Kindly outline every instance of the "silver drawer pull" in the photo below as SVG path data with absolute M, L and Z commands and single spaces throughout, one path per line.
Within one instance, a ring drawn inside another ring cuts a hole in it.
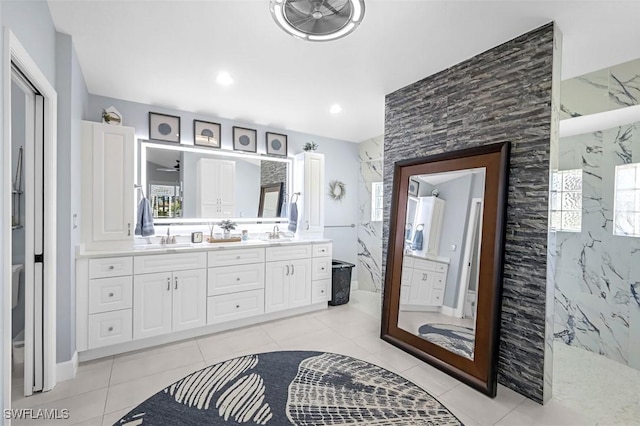
M 289 265 L 286 265 L 286 272 L 285 276 L 286 275 L 288 276 L 290 272 Z
M 114 265 L 109 265 L 108 269 L 111 270 L 115 269 Z
M 240 277 L 238 277 L 237 276 L 236 281 L 240 281 Z
M 237 257 L 236 255 L 236 259 L 239 259 L 237 260 L 241 259 L 241 257 L 239 254 Z
M 291 275 L 294 275 L 294 270 L 295 272 L 294 267 L 294 266 L 292 263 L 291 268 Z
M 175 277 L 175 288 L 177 291 L 178 287 L 178 277 Z
M 114 297 L 114 293 L 108 293 L 108 297 Z
M 238 304 L 237 303 L 236 308 L 240 308 L 240 305 Z
M 108 330 L 110 332 L 114 331 L 113 330 L 113 327 L 109 327 Z
M 325 269 L 325 267 L 321 267 L 321 270 L 324 271 Z
M 325 294 L 323 293 L 326 291 L 322 290 L 320 292 L 321 294 Z
M 323 253 L 325 252 L 325 249 L 321 249 L 320 252 Z
M 171 278 L 169 277 L 167 277 L 167 291 L 170 291 Z

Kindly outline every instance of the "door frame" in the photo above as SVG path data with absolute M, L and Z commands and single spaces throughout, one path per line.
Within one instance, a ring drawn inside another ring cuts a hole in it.
M 57 134 L 57 94 L 53 87 L 12 31 L 6 27 L 4 33 L 2 66 L 3 74 L 3 143 L 2 152 L 3 186 L 1 191 L 3 202 L 0 218 L 3 234 L 7 232 L 9 236 L 2 241 L 3 322 L 3 348 L 2 359 L 4 408 L 11 408 L 11 344 L 6 344 L 11 338 L 11 249 L 12 245 L 11 228 L 11 65 L 12 61 L 30 82 L 34 85 L 44 98 L 44 168 L 43 172 L 44 206 L 46 214 L 44 218 L 44 251 L 45 255 L 43 301 L 43 346 L 45 371 L 44 375 L 43 390 L 50 390 L 55 386 L 56 378 L 56 244 Z
M 478 228 L 482 229 L 482 216 L 483 198 L 472 198 L 471 202 L 469 218 L 466 233 L 464 255 L 461 263 L 462 267 L 459 284 L 458 301 L 453 315 L 458 318 L 463 318 L 464 306 L 469 285 L 470 275 L 470 265 L 473 249 L 472 245 L 475 233 Z M 482 241 L 477 241 L 478 245 Z M 477 213 L 479 209 L 480 214 Z M 481 235 L 478 237 L 481 239 Z

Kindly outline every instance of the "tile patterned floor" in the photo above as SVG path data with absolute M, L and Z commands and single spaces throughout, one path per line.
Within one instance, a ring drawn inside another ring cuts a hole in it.
M 425 389 L 443 403 L 466 425 L 584 425 L 595 424 L 555 401 L 541 406 L 500 385 L 496 399 L 488 398 L 432 367 L 421 362 L 379 339 L 380 310 L 380 297 L 366 292 L 353 292 L 351 303 L 322 311 L 148 349 L 106 358 L 81 364 L 76 379 L 59 383 L 54 390 L 27 398 L 21 397 L 20 384 L 15 382 L 13 408 L 66 408 L 70 410 L 70 419 L 47 424 L 111 425 L 135 406 L 167 385 L 206 365 L 245 354 L 294 349 L 320 350 L 345 354 L 373 363 L 404 376 Z M 13 421 L 14 425 L 30 424 L 23 421 Z M 31 424 L 46 424 L 40 420 Z

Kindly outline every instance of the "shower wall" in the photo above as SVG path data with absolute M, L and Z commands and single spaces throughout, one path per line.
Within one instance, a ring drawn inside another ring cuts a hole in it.
M 372 183 L 383 181 L 383 162 L 382 158 L 383 144 L 383 135 L 360 143 L 359 155 L 360 163 L 358 190 L 359 215 L 358 230 L 358 289 L 381 293 L 383 274 L 381 270 L 382 260 L 382 221 L 372 221 Z
M 549 249 L 556 256 L 555 283 L 556 287 L 554 332 L 556 340 L 597 353 L 640 370 L 640 238 L 625 236 L 613 235 L 615 165 L 640 162 L 640 122 L 595 132 L 560 139 L 559 170 L 582 169 L 582 226 L 580 232 L 557 232 L 555 247 Z M 562 82 L 562 109 L 565 117 L 585 115 L 622 108 L 640 103 L 640 59 Z

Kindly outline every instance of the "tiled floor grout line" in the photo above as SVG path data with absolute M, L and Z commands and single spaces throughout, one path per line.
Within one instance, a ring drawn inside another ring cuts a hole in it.
M 503 416 L 495 422 L 494 423 L 495 426 L 497 424 L 509 415 L 527 400 L 526 398 L 524 399 L 509 411 Z
M 110 369 L 109 380 L 107 386 L 107 394 L 105 398 L 102 416 L 101 424 L 102 424 L 106 411 L 107 404 L 110 392 L 111 392 L 111 380 L 113 373 L 113 369 L 115 361 L 115 356 L 111 356 L 111 365 Z

